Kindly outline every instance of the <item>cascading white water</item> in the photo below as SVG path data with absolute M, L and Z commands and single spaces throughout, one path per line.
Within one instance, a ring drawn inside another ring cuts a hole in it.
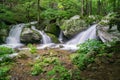
M 62 43 L 63 43 L 63 33 L 61 29 L 58 40 Z
M 10 31 L 9 35 L 6 40 L 6 43 L 9 44 L 16 44 L 20 43 L 20 36 L 22 29 L 24 26 L 24 24 L 19 24 L 14 26 L 13 26 Z
M 97 38 L 96 33 L 96 26 L 98 24 L 96 24 L 94 25 L 93 25 L 85 31 L 81 32 L 71 40 L 66 43 L 66 44 L 75 45 L 82 43 L 84 43 L 86 40 L 91 39 L 96 39 Z
M 22 46 L 22 44 L 20 42 L 20 35 L 22 30 L 25 25 L 26 24 L 17 24 L 19 25 L 14 25 L 11 29 L 9 35 L 6 40 L 7 47 L 8 46 L 9 46 L 13 48 L 20 46 Z
M 91 39 L 97 39 L 96 32 L 96 26 L 97 24 L 93 25 L 91 27 L 84 31 L 79 33 L 79 34 L 65 44 L 61 45 L 65 47 L 61 48 L 65 50 L 69 50 L 76 51 L 78 49 L 77 45 L 85 42 L 86 40 Z
M 33 26 L 32 25 L 32 29 L 40 33 L 42 37 L 42 42 L 43 44 L 47 44 L 52 43 L 52 41 L 50 37 L 43 31 L 38 30 Z

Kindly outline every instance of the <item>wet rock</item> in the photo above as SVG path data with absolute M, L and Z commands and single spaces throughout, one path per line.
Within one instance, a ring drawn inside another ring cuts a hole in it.
M 41 36 L 38 32 L 34 31 L 30 28 L 24 28 L 21 34 L 21 39 L 20 37 L 21 42 L 26 43 L 40 43 L 41 37 Z
M 51 38 L 53 43 L 59 43 L 59 41 L 57 37 L 53 34 L 49 33 L 46 34 Z
M 5 41 L 5 40 L 8 34 L 6 33 L 8 33 L 7 30 L 8 29 L 0 29 L 0 43 L 6 42 Z
M 60 31 L 61 31 L 59 26 L 58 26 L 54 23 L 49 24 L 47 27 L 46 25 L 45 31 L 49 33 L 53 34 L 57 37 L 59 37 Z
M 118 30 L 117 29 L 113 30 L 111 31 L 113 32 L 109 32 L 109 26 L 97 25 L 97 34 L 102 41 L 105 42 L 113 41 L 114 40 L 119 41 L 120 39 L 120 34 Z M 115 28 L 117 26 L 112 27 Z
M 120 36 L 119 27 L 120 20 L 118 21 L 117 22 L 117 23 L 112 22 L 113 23 L 115 23 L 111 25 L 111 19 L 112 20 L 114 20 L 115 19 L 116 21 L 116 18 L 119 19 L 116 17 L 115 16 L 117 15 L 115 13 L 111 13 L 106 16 L 98 23 L 97 28 L 97 33 L 100 39 L 104 42 L 115 41 L 113 40 L 119 41 L 120 40 Z

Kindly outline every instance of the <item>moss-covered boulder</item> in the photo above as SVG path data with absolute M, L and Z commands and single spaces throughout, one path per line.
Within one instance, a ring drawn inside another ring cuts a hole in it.
M 20 40 L 22 41 L 20 42 L 27 43 L 40 43 L 41 37 L 41 35 L 37 32 L 33 30 L 30 28 L 24 28 L 21 34 Z
M 46 34 L 51 38 L 53 43 L 59 43 L 59 41 L 57 37 L 53 34 L 49 33 Z
M 54 23 L 52 23 L 53 24 L 49 24 L 47 27 L 46 25 L 45 31 L 49 33 L 56 35 L 55 36 L 59 37 L 60 31 L 60 27 L 58 26 Z
M 72 36 L 80 32 L 81 31 L 82 31 L 88 27 L 86 27 L 87 25 L 85 21 L 81 19 L 79 15 L 77 15 L 72 17 L 68 20 L 65 20 L 61 26 L 61 29 L 65 31 L 64 32 L 65 36 Z

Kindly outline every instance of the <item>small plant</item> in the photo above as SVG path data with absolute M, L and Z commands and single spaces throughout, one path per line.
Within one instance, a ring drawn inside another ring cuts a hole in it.
M 0 64 L 0 80 L 10 80 L 10 77 L 8 73 L 12 66 L 12 62 L 6 61 L 1 61 Z
M 38 75 L 43 72 L 42 68 L 40 63 L 35 63 L 32 68 L 31 74 L 34 75 Z
M 2 46 L 0 46 L 0 57 L 3 57 L 9 54 L 11 54 L 15 51 L 13 49 L 8 47 Z
M 81 44 L 78 45 L 79 49 L 77 52 L 78 53 L 82 53 L 86 54 L 91 51 L 95 51 L 97 53 L 104 53 L 105 51 L 105 49 L 106 45 L 99 41 L 94 39 L 95 40 L 87 40 L 85 43 Z
M 71 76 L 70 73 L 64 66 L 60 65 L 56 65 L 55 67 L 54 65 L 54 68 L 48 72 L 47 73 L 48 76 L 52 76 L 53 77 L 49 80 L 71 80 Z
M 95 40 L 89 40 L 84 43 L 77 46 L 79 46 L 79 50 L 77 52 L 78 55 L 77 56 L 72 59 L 74 60 L 72 60 L 75 65 L 77 65 L 80 70 L 84 70 L 88 64 L 93 63 L 91 62 L 95 62 L 94 61 L 96 54 L 103 54 L 105 51 L 105 47 L 107 46 L 99 41 Z
M 31 44 L 28 44 L 28 46 L 30 49 L 30 51 L 32 54 L 37 53 L 37 48 Z

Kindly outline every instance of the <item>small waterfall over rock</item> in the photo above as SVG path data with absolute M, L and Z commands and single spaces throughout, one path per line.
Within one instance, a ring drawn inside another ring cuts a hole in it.
M 26 24 L 17 24 L 19 25 L 14 25 L 11 29 L 9 35 L 6 40 L 6 44 L 11 47 L 14 48 L 18 46 L 19 46 L 23 45 L 20 43 L 20 35 L 22 30 L 25 25 Z
M 43 44 L 47 44 L 52 43 L 52 41 L 50 37 L 43 31 L 38 30 L 33 26 L 32 25 L 32 29 L 40 33 L 42 37 L 42 42 Z
M 58 40 L 62 43 L 63 43 L 63 31 L 61 29 Z
M 86 30 L 82 32 L 81 32 L 71 40 L 66 43 L 68 45 L 76 45 L 82 43 L 84 43 L 86 40 L 91 39 L 96 39 L 97 38 L 96 33 L 96 26 L 98 24 L 96 24 L 94 25 L 93 25 L 89 28 Z

